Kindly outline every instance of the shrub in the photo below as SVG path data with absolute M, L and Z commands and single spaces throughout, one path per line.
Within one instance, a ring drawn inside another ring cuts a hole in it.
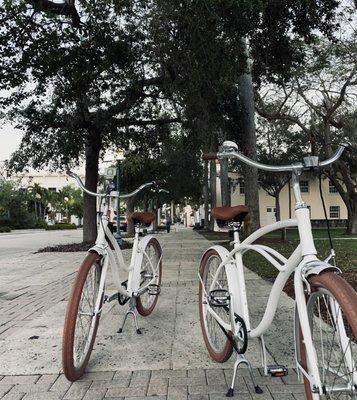
M 4 233 L 11 232 L 11 231 L 10 227 L 6 226 L 0 226 L 0 233 Z
M 48 225 L 47 225 L 46 221 L 42 220 L 37 220 L 34 226 L 34 228 L 39 229 L 47 229 Z
M 76 225 L 75 224 L 59 223 L 61 224 L 49 225 L 44 229 L 49 230 L 64 230 L 73 229 L 77 229 Z

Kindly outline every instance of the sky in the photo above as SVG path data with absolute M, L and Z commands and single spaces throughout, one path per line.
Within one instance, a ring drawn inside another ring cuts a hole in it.
M 19 147 L 21 141 L 22 135 L 21 131 L 13 127 L 9 124 L 5 124 L 0 127 L 0 162 L 5 160 L 9 158 L 12 153 Z

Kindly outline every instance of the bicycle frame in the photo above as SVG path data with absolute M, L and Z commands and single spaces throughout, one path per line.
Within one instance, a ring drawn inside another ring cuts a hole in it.
M 139 240 L 139 226 L 135 226 L 135 233 L 130 264 L 128 268 L 126 264 L 121 250 L 114 236 L 108 226 L 108 212 L 110 199 L 107 199 L 99 213 L 99 217 L 98 232 L 95 244 L 89 251 L 98 253 L 102 258 L 102 272 L 99 287 L 98 296 L 95 308 L 95 313 L 101 313 L 101 300 L 104 295 L 106 275 L 110 265 L 113 279 L 117 292 L 107 298 L 110 299 L 117 296 L 118 293 L 128 298 L 137 297 L 148 290 L 149 285 L 154 284 L 162 257 L 162 254 L 156 266 L 153 265 L 145 250 L 147 244 L 153 236 L 149 235 L 145 236 L 142 240 Z M 148 260 L 153 277 L 149 282 L 147 282 L 144 286 L 140 287 L 142 261 L 144 257 Z M 128 272 L 127 283 L 127 288 L 124 287 L 120 277 L 120 270 L 124 270 Z M 115 248 L 112 250 L 106 239 Z
M 304 339 L 307 357 L 308 373 L 298 362 L 298 349 L 296 349 L 296 360 L 299 373 L 304 375 L 309 381 L 314 393 L 324 394 L 319 371 L 316 352 L 313 343 L 310 327 L 305 296 L 305 290 L 309 290 L 307 277 L 313 274 L 318 274 L 327 269 L 333 269 L 340 271 L 336 267 L 318 259 L 313 239 L 309 210 L 302 200 L 298 180 L 298 174 L 293 174 L 293 188 L 297 202 L 295 212 L 296 219 L 291 219 L 277 222 L 261 228 L 240 243 L 238 230 L 234 232 L 234 248 L 230 252 L 221 246 L 214 246 L 210 248 L 215 250 L 223 260 L 217 269 L 209 290 L 213 290 L 218 280 L 220 271 L 224 268 L 227 276 L 228 288 L 234 312 L 243 318 L 250 338 L 259 338 L 262 349 L 263 366 L 267 372 L 264 340 L 263 336 L 272 323 L 278 306 L 279 298 L 284 286 L 293 271 L 296 302 L 296 322 L 299 321 Z M 248 250 L 257 252 L 278 269 L 279 273 L 272 287 L 264 314 L 257 327 L 251 328 L 242 257 Z M 252 243 L 269 232 L 290 227 L 298 227 L 300 243 L 288 259 L 283 256 L 275 250 L 264 245 Z M 236 336 L 239 329 L 239 323 L 232 322 L 228 324 L 217 314 L 207 300 L 206 309 L 219 323 L 222 327 Z M 353 371 L 353 361 L 347 353 L 346 361 Z M 342 318 L 335 320 L 339 325 L 343 324 Z M 357 376 L 352 378 L 357 382 Z

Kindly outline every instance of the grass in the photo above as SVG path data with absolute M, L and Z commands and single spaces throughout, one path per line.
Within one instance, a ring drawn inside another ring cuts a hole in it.
M 345 235 L 346 239 L 340 240 L 337 239 L 333 240 L 334 247 L 336 254 L 336 264 L 342 271 L 346 279 L 357 289 L 357 240 L 352 239 L 348 240 Z M 243 257 L 243 261 L 246 266 L 264 279 L 271 281 L 277 276 L 278 272 L 265 258 L 253 251 L 248 251 Z M 294 250 L 298 244 L 298 234 L 296 229 L 290 229 L 287 236 L 289 240 L 285 241 L 280 240 L 281 232 L 276 232 L 265 236 L 261 239 L 267 245 L 273 248 L 283 255 L 288 258 Z M 318 253 L 318 257 L 323 260 L 330 254 L 329 240 L 318 240 L 323 238 L 327 238 L 327 229 L 314 229 L 313 234 L 316 239 L 315 244 Z M 230 239 L 228 233 L 222 232 L 212 232 L 198 231 L 209 240 L 220 244 L 230 250 L 231 246 L 229 243 Z M 344 229 L 332 229 L 332 237 L 342 237 Z

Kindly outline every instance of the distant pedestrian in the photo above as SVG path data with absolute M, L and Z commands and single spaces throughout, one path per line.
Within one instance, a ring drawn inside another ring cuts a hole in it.
M 166 227 L 167 233 L 170 233 L 171 223 L 172 225 L 172 220 L 170 215 L 168 215 L 166 219 Z

